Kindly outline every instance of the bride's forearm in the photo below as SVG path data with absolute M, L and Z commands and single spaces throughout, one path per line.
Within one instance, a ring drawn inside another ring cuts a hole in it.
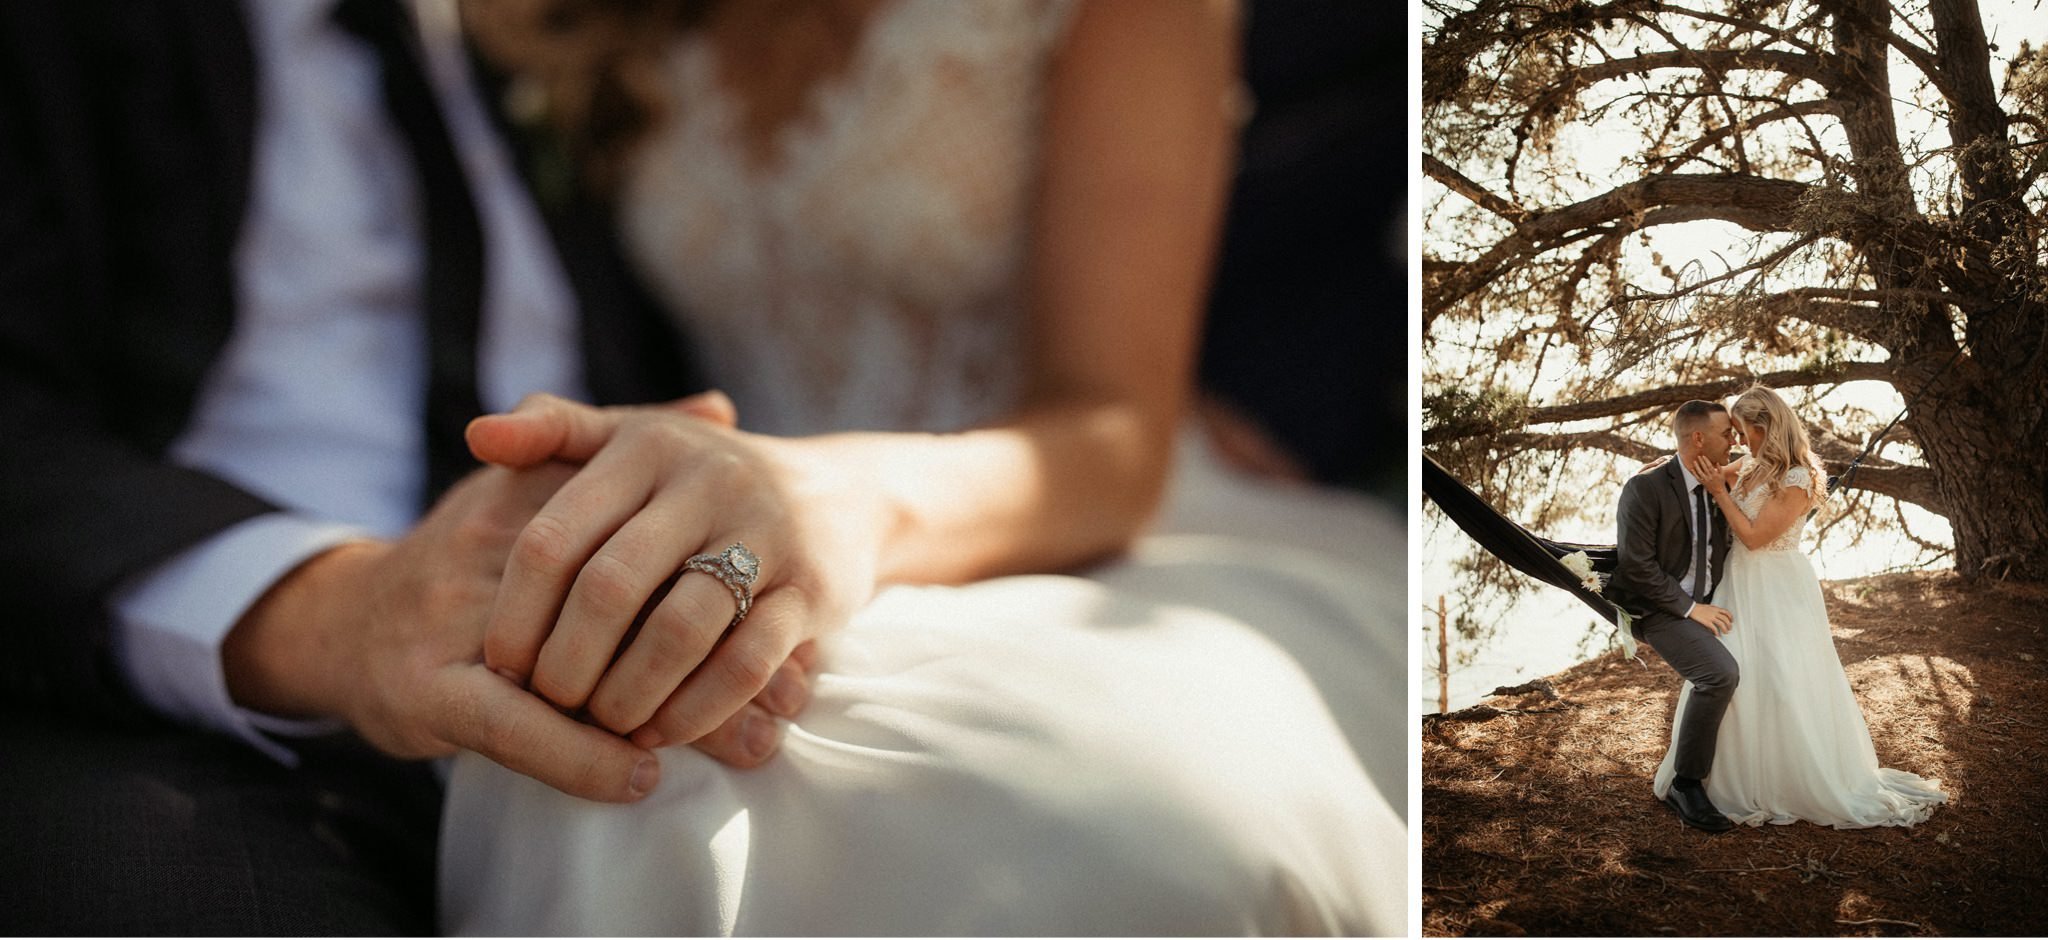
M 1729 491 L 1723 490 L 1716 492 L 1712 492 L 1712 496 L 1732 535 L 1748 548 L 1755 549 L 1766 543 L 1754 538 L 1754 528 L 1748 517 L 1743 514 Z
M 955 583 L 998 574 L 1066 568 L 1117 551 L 1138 533 L 1156 509 L 1170 466 L 1174 422 L 1146 418 L 1146 410 L 1121 402 L 1068 400 L 1028 408 L 997 424 L 953 434 L 842 433 L 788 442 L 794 458 L 814 468 L 807 476 L 826 487 L 847 487 L 845 499 L 864 504 L 874 530 L 878 581 L 885 583 Z
M 1802 490 L 1788 488 L 1775 496 L 1753 520 L 1741 511 L 1730 491 L 1714 492 L 1714 498 L 1728 524 L 1731 533 L 1749 549 L 1754 550 L 1765 548 L 1786 532 L 1799 515 L 1795 505 L 1803 501 Z

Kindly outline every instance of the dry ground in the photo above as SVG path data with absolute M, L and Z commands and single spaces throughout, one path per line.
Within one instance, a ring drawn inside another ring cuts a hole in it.
M 1941 779 L 1952 799 L 1916 828 L 1838 831 L 1798 822 L 1711 835 L 1688 829 L 1650 793 L 1650 779 L 1663 754 L 1680 680 L 1645 646 L 1637 663 L 1612 652 L 1550 678 L 1562 702 L 1536 694 L 1491 699 L 1493 707 L 1528 710 L 1473 720 L 1426 721 L 1423 733 L 1423 925 L 1427 935 L 2048 935 L 2048 588 L 1963 581 L 1945 573 L 1892 575 L 1826 584 L 1836 646 L 1865 712 L 1881 763 Z

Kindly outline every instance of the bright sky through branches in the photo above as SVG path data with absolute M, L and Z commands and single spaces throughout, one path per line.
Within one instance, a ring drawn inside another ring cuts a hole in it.
M 1452 669 L 1452 709 L 1473 703 L 1490 688 L 1552 673 L 1585 657 L 1579 641 L 1596 622 L 1601 632 L 1590 651 L 1605 649 L 1612 630 L 1564 593 L 1541 589 L 1511 608 L 1484 607 L 1502 621 L 1489 646 L 1468 652 L 1478 665 Z M 1434 323 L 1422 370 L 1426 392 L 1438 375 L 1451 381 L 1474 375 L 1508 375 L 1540 405 L 1565 403 L 1572 385 L 1608 368 L 1597 350 L 1589 363 L 1558 353 L 1502 366 L 1492 351 L 1520 328 L 1510 317 L 1452 324 L 1447 318 Z M 1633 284 L 1653 288 L 1666 283 L 1652 256 L 1689 284 L 1718 275 L 1755 257 L 1757 236 L 1728 222 L 1705 221 L 1654 227 L 1624 255 Z M 1944 519 L 1903 503 L 1889 531 L 1833 532 L 1810 548 L 1822 578 L 1843 579 L 1926 562 L 1931 555 L 1897 531 L 1901 523 L 1917 539 L 1948 545 L 1951 536 Z M 1484 599 L 1460 596 L 1472 589 L 1452 570 L 1451 559 L 1472 549 L 1462 533 L 1432 513 L 1425 525 L 1418 596 L 1413 600 L 1423 625 L 1417 632 L 1428 652 L 1420 682 L 1425 710 L 1436 710 L 1435 650 L 1438 596 L 1447 596 L 1455 617 L 1461 604 L 1482 607 Z M 1564 184 L 1589 196 L 1634 173 L 1624 166 L 1644 140 L 1617 108 L 1600 121 L 1561 129 L 1556 147 L 1572 170 Z M 1980 0 L 1986 34 L 1993 46 L 1992 80 L 2003 87 L 2007 59 L 2026 41 L 2037 47 L 2048 44 L 2048 12 L 2039 0 Z M 1934 92 L 1913 82 L 1918 73 L 1895 51 L 1891 67 L 1901 144 L 1924 153 L 1947 146 Z M 1897 414 L 1910 392 L 1879 382 L 1857 382 L 1834 387 L 1813 404 L 1844 403 L 1862 411 L 1872 427 L 1856 429 L 1867 435 Z M 1418 181 L 1426 250 L 1434 228 L 1440 238 L 1465 244 L 1478 236 L 1443 228 L 1450 218 L 1444 209 L 1463 210 L 1464 200 L 1428 178 Z M 1569 490 L 1579 469 L 1592 467 L 1581 485 L 1604 493 L 1608 482 L 1596 479 L 1606 467 L 1627 461 L 1609 454 L 1585 454 L 1563 461 L 1555 485 Z M 1574 524 L 1544 534 L 1561 539 L 1612 542 L 1612 506 L 1602 506 Z M 1946 180 L 1923 178 L 1915 188 L 1925 195 L 1946 192 Z M 1482 167 L 1463 166 L 1480 184 L 1497 190 L 1502 181 L 1485 176 Z M 1909 445 L 1888 448 L 1895 457 L 1911 457 L 1916 453 Z M 1605 419 L 1561 428 L 1568 431 L 1609 425 Z M 1863 346 L 1861 358 L 1884 358 L 1881 350 Z M 1682 322 L 1686 308 L 1675 306 L 1666 313 Z M 1796 408 L 1808 395 L 1803 388 L 1792 395 Z M 1466 251 L 1439 247 L 1440 253 L 1463 257 Z M 1637 369 L 1628 373 L 1634 380 L 1654 380 Z

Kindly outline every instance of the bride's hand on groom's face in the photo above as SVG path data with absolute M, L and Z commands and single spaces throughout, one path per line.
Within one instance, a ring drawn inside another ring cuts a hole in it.
M 1724 472 L 1724 468 L 1705 455 L 1695 455 L 1688 464 L 1688 468 L 1695 478 L 1699 480 L 1711 495 L 1718 496 L 1726 492 L 1727 487 Z
M 809 699 L 808 641 L 843 622 L 873 590 L 877 532 L 855 498 L 785 442 L 732 430 L 729 403 L 711 409 L 664 407 L 601 409 L 539 396 L 509 415 L 481 419 L 470 429 L 471 448 L 486 461 L 516 465 L 550 459 L 587 462 L 523 530 L 514 545 L 485 637 L 486 664 L 565 709 L 584 711 L 591 721 L 648 747 L 691 742 L 727 763 L 748 767 L 770 757 L 780 740 L 777 716 L 792 717 Z M 708 574 L 682 569 L 689 556 L 719 551 L 742 542 L 760 559 L 752 609 L 728 632 L 737 604 L 730 587 Z

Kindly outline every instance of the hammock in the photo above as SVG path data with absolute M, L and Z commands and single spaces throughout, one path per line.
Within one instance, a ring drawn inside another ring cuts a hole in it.
M 1563 542 L 1536 535 L 1507 518 L 1427 455 L 1423 454 L 1423 492 L 1439 509 L 1485 550 L 1521 573 L 1573 594 L 1619 630 L 1624 656 L 1635 656 L 1635 641 L 1628 627 L 1628 614 L 1585 583 L 1589 577 L 1604 589 L 1613 574 L 1619 557 L 1615 545 Z M 1846 482 L 1871 448 L 1867 446 L 1840 476 L 1830 477 L 1826 491 L 1831 493 Z M 1586 557 L 1588 572 L 1583 575 L 1566 564 L 1564 559 L 1580 552 Z
M 1610 623 L 1625 627 L 1624 614 L 1610 601 L 1584 583 L 1584 578 L 1560 559 L 1582 552 L 1590 563 L 1591 575 L 1604 587 L 1618 560 L 1615 545 L 1561 542 L 1536 535 L 1507 518 L 1427 455 L 1423 454 L 1423 492 L 1439 509 L 1484 549 L 1523 574 L 1572 593 Z

